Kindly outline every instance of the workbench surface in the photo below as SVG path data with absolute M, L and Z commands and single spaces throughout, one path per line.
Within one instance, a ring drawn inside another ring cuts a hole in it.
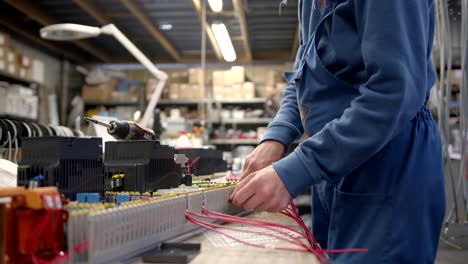
M 257 264 L 278 264 L 283 263 L 292 264 L 290 263 L 299 264 L 318 264 L 320 263 L 314 255 L 310 253 L 284 251 L 280 250 L 257 248 L 245 245 L 232 245 L 232 239 L 231 243 L 217 243 L 217 239 L 222 242 L 226 242 L 226 239 L 221 239 L 220 235 L 211 231 L 206 231 L 212 233 L 203 233 L 192 238 L 184 241 L 188 243 L 201 243 L 201 252 L 189 263 L 194 264 L 249 264 L 253 263 Z M 291 219 L 281 214 L 259 213 L 253 213 L 244 217 L 248 218 L 259 219 L 283 224 L 291 227 L 298 228 L 298 225 Z M 272 246 L 295 247 L 295 245 L 282 241 L 269 241 L 261 244 Z M 130 262 L 131 264 L 146 263 L 136 259 Z M 238 224 L 227 224 L 227 226 L 242 226 Z M 246 236 L 254 236 L 252 233 Z

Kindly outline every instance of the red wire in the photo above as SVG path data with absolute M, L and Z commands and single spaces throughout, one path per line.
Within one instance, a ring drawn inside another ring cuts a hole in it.
M 289 208 L 282 212 L 285 215 L 293 219 L 300 225 L 304 232 L 304 233 L 298 231 L 290 227 L 270 222 L 259 220 L 252 219 L 248 219 L 244 218 L 211 211 L 202 206 L 203 213 L 208 215 L 202 215 L 195 213 L 194 214 L 199 217 L 218 220 L 228 222 L 240 223 L 257 226 L 261 227 L 266 228 L 266 226 L 272 226 L 286 229 L 295 233 L 299 234 L 305 238 L 313 245 L 314 249 L 314 253 L 323 254 L 336 254 L 345 253 L 364 252 L 368 252 L 368 249 L 362 248 L 338 249 L 329 249 L 323 250 L 317 242 L 309 228 L 305 224 L 299 214 L 296 205 L 292 202 L 290 211 Z M 212 217 L 208 214 L 214 215 L 219 217 Z M 282 233 L 279 229 L 275 231 Z M 281 234 L 285 234 L 284 232 Z
M 300 235 L 310 241 L 308 237 L 303 233 L 296 230 L 290 227 L 276 223 L 259 220 L 249 219 L 244 218 L 230 215 L 227 215 L 220 213 L 208 210 L 203 205 L 202 209 L 204 213 L 216 215 L 221 215 L 216 217 L 207 215 L 203 215 L 196 213 L 190 212 L 186 212 L 190 215 L 194 215 L 201 218 L 219 220 L 224 222 L 239 223 L 260 227 L 278 232 L 284 235 L 289 236 L 291 235 L 282 231 L 277 229 L 271 228 L 271 226 L 288 230 Z M 308 252 L 313 253 L 320 261 L 324 260 L 320 252 L 307 246 L 301 241 L 301 244 L 308 248 Z M 262 233 L 260 234 L 268 236 L 270 234 Z
M 278 235 L 268 234 L 263 232 L 250 230 L 238 229 L 226 226 L 219 225 L 212 223 L 206 222 L 206 224 L 221 228 L 222 228 L 230 230 L 235 230 L 245 232 L 274 237 L 278 239 L 293 243 L 305 248 L 306 249 L 311 252 L 314 250 L 311 247 L 307 245 L 297 238 L 288 233 L 282 231 L 277 229 L 265 226 L 259 226 L 259 227 L 273 231 L 279 232 L 281 234 L 291 239 L 286 239 L 282 237 L 276 236 Z M 194 216 L 199 217 L 196 213 L 193 213 L 189 211 L 187 211 L 187 213 L 191 218 L 190 214 Z
M 219 215 L 215 217 L 216 216 L 203 215 L 197 214 L 197 216 L 204 218 L 218 220 L 226 222 L 238 223 L 257 226 L 261 227 L 270 226 L 286 229 L 290 231 L 300 235 L 308 239 L 304 234 L 290 227 L 275 223 L 260 220 L 248 219 L 240 217 L 222 214 L 222 213 L 215 212 L 205 209 L 207 208 L 202 207 L 204 213 L 210 213 L 208 214 Z
M 200 221 L 197 221 L 189 216 L 188 215 L 187 220 L 193 223 L 203 227 L 214 232 L 219 233 L 231 239 L 240 243 L 259 248 L 268 248 L 268 247 L 244 241 L 237 238 L 221 231 L 206 224 Z M 292 248 L 280 247 L 275 247 L 275 249 L 280 250 L 290 251 L 303 252 L 307 252 L 307 250 L 303 249 Z
M 266 233 L 260 231 L 250 230 L 245 230 L 245 229 L 226 226 L 221 225 L 202 221 L 198 220 L 195 219 L 190 216 L 187 217 L 198 223 L 202 223 L 209 226 L 218 228 L 242 232 L 250 233 L 259 235 L 268 236 L 297 245 L 305 249 L 303 250 L 306 251 L 311 252 L 314 250 L 308 246 L 298 239 L 290 235 L 287 235 L 290 239 L 285 238 L 277 235 Z

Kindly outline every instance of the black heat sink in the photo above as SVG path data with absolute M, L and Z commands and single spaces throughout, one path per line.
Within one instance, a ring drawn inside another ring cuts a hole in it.
M 78 192 L 89 192 L 104 193 L 104 179 L 102 155 L 102 139 L 94 137 L 90 138 L 66 137 L 43 137 L 39 138 L 22 138 L 22 158 L 18 168 L 18 186 L 28 186 L 29 182 L 35 177 L 41 174 L 44 178 L 40 185 L 47 186 L 55 186 L 68 198 L 74 200 Z
M 181 183 L 182 178 L 181 167 L 174 160 L 175 150 L 171 147 L 164 145 L 160 145 L 159 141 L 143 141 L 126 141 L 106 142 L 104 167 L 106 176 L 106 189 L 112 189 L 111 184 L 112 176 L 122 174 L 126 176 L 121 180 L 121 186 L 117 189 L 121 191 L 153 192 L 159 189 L 173 188 L 178 187 Z

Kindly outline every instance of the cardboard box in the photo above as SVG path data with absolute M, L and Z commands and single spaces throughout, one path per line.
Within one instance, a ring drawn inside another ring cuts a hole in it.
M 6 52 L 6 59 L 8 63 L 17 63 L 17 53 L 15 49 L 13 48 L 8 48 Z
M 242 99 L 244 98 L 243 85 L 244 84 L 234 84 L 232 87 L 232 98 L 235 99 Z
M 224 86 L 223 89 L 223 99 L 226 100 L 232 100 L 233 98 L 233 90 L 232 86 Z
M 24 68 L 30 68 L 32 64 L 32 58 L 30 56 L 22 54 L 18 54 L 18 58 L 20 66 Z
M 7 64 L 6 60 L 5 60 L 2 58 L 0 58 L 0 71 L 2 71 L 6 72 L 7 70 Z
M 243 94 L 244 99 L 251 99 L 255 98 L 255 84 L 252 82 L 245 82 L 243 85 Z
M 192 98 L 195 99 L 203 99 L 205 96 L 204 91 L 202 91 L 202 86 L 197 84 L 192 84 L 191 87 Z
M 7 71 L 9 74 L 17 76 L 18 74 L 19 69 L 19 65 L 17 63 L 13 62 L 9 62 L 5 65 L 7 65 Z
M 265 86 L 269 86 L 273 87 L 277 85 L 275 84 L 278 83 L 285 82 L 284 76 L 282 72 L 273 70 L 270 70 L 269 72 L 268 70 L 265 76 Z
M 29 68 L 21 67 L 19 67 L 18 74 L 18 76 L 25 79 L 29 79 L 29 75 L 30 71 Z
M 224 85 L 224 72 L 222 71 L 214 71 L 212 77 L 213 75 L 213 81 L 212 79 L 213 85 L 213 87 L 223 87 Z
M 112 94 L 116 89 L 118 83 L 117 79 L 112 78 L 108 81 L 104 83 L 96 85 L 84 85 L 82 89 L 82 97 L 85 102 L 105 102 L 112 101 Z
M 179 87 L 179 98 L 182 99 L 192 99 L 191 96 L 192 98 L 191 88 L 189 84 L 180 84 Z
M 223 93 L 224 87 L 222 86 L 213 86 L 213 97 L 217 100 L 222 100 L 223 98 Z
M 8 46 L 10 41 L 10 37 L 9 35 L 2 32 L 0 32 L 0 46 Z
M 269 97 L 275 94 L 276 92 L 276 85 L 272 86 L 264 86 L 263 89 L 257 89 L 258 93 L 260 96 L 261 97 Z
M 282 82 L 278 83 L 276 85 L 276 91 L 277 95 L 278 93 L 282 95 L 283 94 L 285 89 L 288 87 L 288 83 Z
M 189 78 L 189 83 L 192 84 L 202 84 L 203 80 L 203 72 L 201 68 L 192 68 L 188 70 Z
M 176 71 L 178 72 L 173 72 L 169 74 L 169 77 L 166 83 L 169 84 L 174 84 L 187 83 L 188 81 L 188 72 L 184 71 Z
M 179 84 L 174 84 L 176 83 L 169 85 L 169 99 L 180 99 L 179 96 Z
M 241 66 L 233 66 L 230 71 L 231 73 L 232 82 L 235 83 L 241 83 L 245 82 L 245 67 Z
M 41 83 L 44 83 L 46 77 L 45 70 L 45 63 L 41 60 L 37 59 L 33 59 L 32 64 L 30 76 L 31 80 Z
M 229 70 L 224 72 L 224 85 L 230 85 L 237 84 L 245 82 L 245 68 L 241 66 L 234 66 Z

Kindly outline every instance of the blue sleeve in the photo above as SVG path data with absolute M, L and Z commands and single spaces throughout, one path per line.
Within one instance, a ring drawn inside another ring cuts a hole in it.
M 292 77 L 293 73 L 286 73 L 285 76 L 288 82 L 288 86 L 284 92 L 280 108 L 273 121 L 269 123 L 267 132 L 262 139 L 262 142 L 269 140 L 274 140 L 284 144 L 286 151 L 293 142 L 301 137 L 304 132 L 298 107 L 297 100 L 295 80 Z M 294 70 L 297 70 L 301 55 L 302 49 L 300 48 L 297 53 L 294 68 Z
M 428 73 L 427 72 L 427 55 L 429 47 L 430 10 L 430 0 L 419 0 L 415 1 L 401 0 L 380 1 L 372 0 L 354 0 L 356 27 L 361 38 L 361 47 L 364 64 L 369 77 L 367 81 L 359 87 L 360 95 L 355 98 L 339 118 L 333 120 L 317 133 L 301 144 L 295 151 L 285 158 L 272 164 L 292 196 L 296 196 L 312 184 L 324 180 L 335 182 L 358 167 L 380 150 L 412 119 L 424 104 L 426 95 Z

